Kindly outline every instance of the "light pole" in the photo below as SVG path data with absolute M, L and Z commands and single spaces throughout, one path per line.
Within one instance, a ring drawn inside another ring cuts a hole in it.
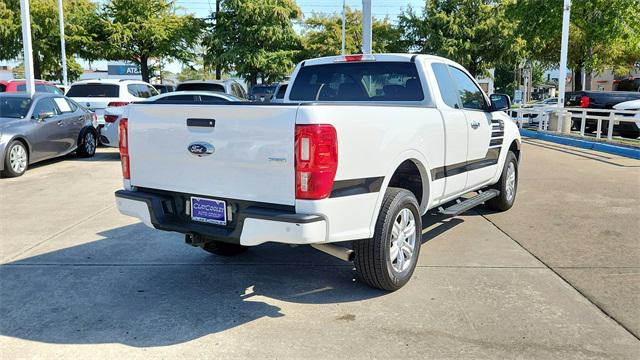
M 63 84 L 66 90 L 68 84 L 67 71 L 66 55 L 65 42 L 64 24 L 63 5 L 63 0 L 58 0 L 59 20 L 60 35 L 61 51 L 61 58 L 62 70 Z
M 29 0 L 28 0 L 20 0 L 21 14 L 22 28 L 23 46 L 24 68 L 26 83 L 26 91 L 31 97 L 35 93 L 35 89 L 33 67 L 33 55 L 31 39 L 30 9 Z
M 342 13 L 342 39 L 341 54 L 344 55 L 345 53 L 345 45 L 346 37 L 345 33 L 346 25 L 346 0 L 343 0 Z
M 371 0 L 362 0 L 363 8 L 362 12 L 363 16 L 362 23 L 363 39 L 362 54 L 372 54 L 372 7 Z
M 571 125 L 571 121 L 565 121 L 564 111 L 566 79 L 567 58 L 569 34 L 571 0 L 564 0 L 563 9 L 563 19 L 561 41 L 560 69 L 559 82 L 559 88 L 558 101 L 557 105 L 559 109 L 558 119 L 559 119 L 557 131 L 561 131 L 564 133 L 570 133 Z

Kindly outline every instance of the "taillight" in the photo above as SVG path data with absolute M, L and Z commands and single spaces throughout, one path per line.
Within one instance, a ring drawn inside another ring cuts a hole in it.
M 301 199 L 309 199 L 314 200 L 326 198 L 330 195 L 337 169 L 338 161 L 338 157 L 337 134 L 335 129 L 332 125 L 324 124 L 312 125 L 296 125 L 295 132 L 295 165 L 296 187 L 296 198 Z
M 106 123 L 114 123 L 118 119 L 118 115 L 104 115 L 104 119 Z
M 107 107 L 118 107 L 125 106 L 129 104 L 129 102 L 109 102 L 107 105 Z
M 128 150 L 128 119 L 123 117 L 120 121 L 118 131 L 119 129 L 119 150 L 121 159 L 122 171 L 124 179 L 130 179 L 130 160 Z
M 590 101 L 589 97 L 585 95 L 586 96 L 582 96 L 580 100 L 580 107 L 584 108 L 588 108 L 590 103 Z

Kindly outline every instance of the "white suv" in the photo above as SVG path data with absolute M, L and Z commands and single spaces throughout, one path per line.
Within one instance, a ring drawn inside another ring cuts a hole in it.
M 79 81 L 72 84 L 66 95 L 74 100 L 81 105 L 95 112 L 97 116 L 100 131 L 106 126 L 115 119 L 105 118 L 104 114 L 106 107 L 113 107 L 124 106 L 131 102 L 143 100 L 152 96 L 159 95 L 158 91 L 150 84 L 139 80 L 115 79 L 96 79 Z

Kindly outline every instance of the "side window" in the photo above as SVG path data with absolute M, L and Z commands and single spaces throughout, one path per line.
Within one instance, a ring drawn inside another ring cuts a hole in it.
M 202 103 L 209 104 L 216 104 L 230 102 L 227 100 L 219 97 L 211 96 L 201 96 L 201 99 Z
M 60 113 L 68 113 L 73 112 L 72 108 L 69 103 L 64 98 L 60 97 L 55 97 L 57 98 L 53 98 L 53 101 L 57 107 Z
M 140 97 L 139 93 L 139 89 L 137 84 L 128 84 L 127 87 L 128 92 L 132 95 L 136 97 Z
M 194 103 L 196 102 L 193 95 L 173 95 L 175 96 L 170 96 L 164 97 L 155 101 L 155 103 L 174 103 L 179 102 L 190 103 Z
M 282 84 L 278 89 L 278 90 L 275 97 L 277 99 L 283 99 L 285 95 L 288 85 L 286 84 Z
M 49 85 L 45 85 L 46 90 L 50 93 L 63 95 L 62 91 L 56 87 L 54 86 Z
M 158 95 L 159 93 L 155 88 L 149 85 L 142 85 L 145 87 L 146 91 L 149 95 L 148 97 L 150 97 Z
M 73 101 L 69 99 L 65 99 L 69 105 L 73 112 L 77 111 L 79 106 Z
M 40 115 L 38 114 L 47 113 L 53 113 L 54 115 L 58 115 L 58 111 L 51 99 L 46 98 L 48 99 L 42 99 L 35 105 L 33 113 L 33 116 L 37 117 Z
M 486 102 L 483 92 L 475 84 L 468 75 L 461 70 L 450 66 L 450 72 L 455 84 L 456 84 L 460 100 L 464 109 L 484 110 L 488 108 Z
M 235 83 L 234 83 L 232 87 L 233 91 L 233 95 L 238 97 L 242 97 L 242 91 L 239 85 Z
M 439 89 L 445 103 L 452 108 L 460 109 L 460 107 L 457 90 L 455 87 L 450 75 L 448 68 L 448 66 L 442 63 L 433 63 L 432 68 L 436 77 Z

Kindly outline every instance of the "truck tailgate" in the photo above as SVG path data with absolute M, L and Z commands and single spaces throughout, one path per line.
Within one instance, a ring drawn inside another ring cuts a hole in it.
M 183 105 L 137 104 L 129 106 L 128 121 L 131 185 L 141 187 L 179 192 L 205 196 L 288 205 L 295 205 L 294 137 L 297 106 L 231 105 Z M 214 152 L 201 156 L 194 153 L 203 146 Z

